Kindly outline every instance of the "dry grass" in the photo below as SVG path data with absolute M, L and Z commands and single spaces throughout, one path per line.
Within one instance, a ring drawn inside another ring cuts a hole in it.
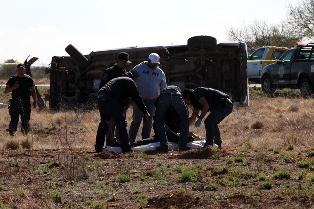
M 141 208 L 305 208 L 313 207 L 313 187 L 314 177 L 312 173 L 314 168 L 313 129 L 314 118 L 313 99 L 287 98 L 280 97 L 271 98 L 258 94 L 252 94 L 250 107 L 235 107 L 233 113 L 220 124 L 224 150 L 206 150 L 194 152 L 149 155 L 144 153 L 134 153 L 121 155 L 112 153 L 96 154 L 93 151 L 95 136 L 99 120 L 98 110 L 88 111 L 63 111 L 57 112 L 33 110 L 31 120 L 32 131 L 25 137 L 19 132 L 11 138 L 4 130 L 8 126 L 9 116 L 6 108 L 0 110 L 1 117 L 0 124 L 3 128 L 0 135 L 0 208 Z M 190 131 L 205 137 L 204 124 L 198 129 L 192 127 Z M 12 142 L 19 145 L 16 150 L 6 147 Z M 132 112 L 128 110 L 127 117 L 129 122 Z

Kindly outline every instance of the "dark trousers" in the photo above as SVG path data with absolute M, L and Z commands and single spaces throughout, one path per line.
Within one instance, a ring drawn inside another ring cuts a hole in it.
M 107 97 L 103 98 L 98 98 L 98 106 L 100 114 L 101 120 L 99 124 L 96 137 L 96 141 L 95 148 L 96 152 L 101 152 L 103 149 L 105 136 L 110 126 L 110 117 L 116 124 L 116 125 L 120 139 L 120 141 L 122 152 L 126 152 L 130 151 L 131 147 L 129 141 L 129 137 L 127 131 L 127 123 L 124 109 L 120 105 L 117 100 Z
M 211 110 L 210 114 L 208 115 L 204 122 L 205 123 L 206 135 L 206 144 L 211 145 L 214 143 L 220 146 L 221 144 L 221 140 L 220 131 L 218 125 L 221 121 L 231 113 L 233 109 L 233 104 L 229 99 L 225 107 L 220 105 L 216 106 L 215 108 Z
M 21 118 L 21 131 L 24 133 L 28 133 L 30 129 L 30 125 L 29 124 L 31 112 L 31 107 L 30 100 L 22 101 L 24 100 L 16 99 L 12 99 L 8 108 L 9 108 L 9 114 L 11 119 L 9 125 L 9 130 L 11 134 L 12 134 L 17 131 L 17 127 L 19 120 L 20 116 Z

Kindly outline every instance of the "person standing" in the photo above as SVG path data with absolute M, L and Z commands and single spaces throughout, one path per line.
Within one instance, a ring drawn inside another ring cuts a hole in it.
M 16 75 L 11 77 L 6 83 L 6 87 L 4 91 L 5 94 L 12 92 L 10 101 L 9 110 L 10 117 L 11 119 L 9 123 L 9 127 L 7 130 L 12 137 L 17 130 L 17 125 L 21 116 L 21 130 L 23 134 L 27 134 L 30 130 L 30 126 L 29 124 L 31 112 L 31 106 L 30 95 L 33 99 L 32 107 L 36 108 L 37 99 L 34 81 L 31 77 L 25 74 L 25 66 L 22 64 L 18 64 L 16 68 Z
M 187 106 L 184 101 L 182 96 L 180 88 L 176 86 L 169 86 L 164 90 L 163 90 L 161 94 L 156 101 L 155 123 L 155 127 L 160 143 L 160 147 L 157 148 L 157 151 L 164 152 L 164 153 L 168 152 L 168 139 L 166 134 L 165 123 L 164 118 L 167 111 L 172 108 L 176 111 L 180 118 L 180 124 L 179 147 L 179 152 L 190 149 L 186 146 L 189 127 L 189 115 Z
M 221 121 L 231 113 L 233 109 L 233 103 L 227 94 L 215 89 L 202 87 L 199 87 L 194 90 L 190 89 L 183 90 L 183 98 L 188 105 L 192 105 L 193 109 L 193 112 L 190 118 L 189 126 L 192 126 L 195 122 L 195 127 L 199 128 L 203 120 L 209 110 L 211 112 L 204 121 L 205 125 L 206 133 L 206 141 L 203 147 L 212 146 L 216 144 L 220 149 L 222 144 L 220 132 L 218 125 Z
M 150 116 L 140 96 L 135 83 L 138 77 L 137 72 L 131 71 L 132 79 L 128 77 L 121 77 L 115 78 L 111 80 L 102 87 L 98 92 L 98 97 L 97 101 L 100 114 L 100 122 L 98 128 L 96 137 L 95 150 L 97 152 L 102 152 L 104 144 L 104 139 L 109 127 L 109 121 L 111 117 L 115 123 L 117 127 L 120 139 L 120 143 L 121 147 L 123 153 L 131 151 L 131 146 L 129 141 L 129 137 L 127 131 L 127 124 L 125 112 L 123 106 L 129 97 L 137 104 L 139 108 L 142 112 L 146 119 L 150 117 Z
M 101 81 L 99 85 L 99 89 L 100 89 L 107 83 L 112 79 L 114 78 L 126 76 L 129 74 L 125 70 L 128 65 L 132 63 L 129 59 L 129 54 L 125 52 L 120 52 L 117 58 L 117 62 L 112 66 L 106 69 L 103 73 L 101 77 Z M 117 141 L 119 141 L 119 136 L 116 127 L 116 125 L 112 119 L 110 119 L 110 126 L 108 131 L 105 137 L 106 139 L 106 145 L 109 146 L 115 146 Z M 129 104 L 127 100 L 125 105 L 124 103 L 123 106 L 125 112 Z
M 151 134 L 153 116 L 155 111 L 155 107 L 154 103 L 156 99 L 160 94 L 160 92 L 166 88 L 166 78 L 163 70 L 158 67 L 160 63 L 160 56 L 156 53 L 151 53 L 148 58 L 148 61 L 143 61 L 132 69 L 138 72 L 140 77 L 137 83 L 138 90 L 149 113 L 151 117 L 147 118 L 143 117 L 143 113 L 140 110 L 137 104 L 133 104 L 133 110 L 132 121 L 130 127 L 129 134 L 131 142 L 134 143 L 141 123 L 143 118 L 142 139 L 146 139 L 150 137 L 150 132 Z

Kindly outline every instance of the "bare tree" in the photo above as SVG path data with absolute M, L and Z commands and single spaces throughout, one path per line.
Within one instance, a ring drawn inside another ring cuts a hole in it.
M 289 24 L 293 26 L 293 28 L 303 35 L 304 37 L 311 38 L 314 36 L 314 0 L 301 0 L 295 5 L 289 4 L 288 9 L 289 16 L 288 18 Z
M 257 48 L 263 46 L 285 46 L 289 47 L 293 46 L 295 42 L 299 41 L 304 37 L 290 27 L 283 23 L 277 24 L 278 25 L 271 24 L 265 21 L 261 21 L 255 20 L 253 23 L 247 26 L 243 26 L 239 28 L 230 27 L 227 32 L 229 39 L 235 41 L 240 42 L 246 42 L 249 48 L 249 52 L 253 52 Z

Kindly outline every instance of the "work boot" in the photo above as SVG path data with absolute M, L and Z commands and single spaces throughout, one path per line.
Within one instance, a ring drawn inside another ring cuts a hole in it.
M 13 131 L 10 129 L 6 129 L 6 132 L 8 132 L 10 136 L 14 136 L 14 131 Z
M 157 152 L 162 153 L 168 153 L 168 146 L 166 145 L 162 145 L 156 148 L 156 150 Z

